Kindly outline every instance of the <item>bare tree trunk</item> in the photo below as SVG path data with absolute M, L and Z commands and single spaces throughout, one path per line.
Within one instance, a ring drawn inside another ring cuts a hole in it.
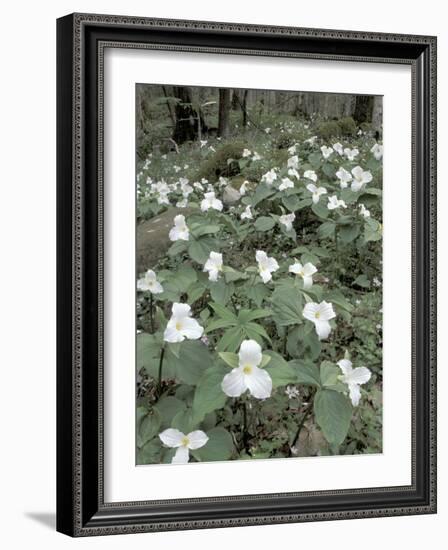
M 243 127 L 246 128 L 247 126 L 247 106 L 248 90 L 244 90 L 242 106 L 243 118 Z
M 372 120 L 373 102 L 373 96 L 356 96 L 355 108 L 354 112 L 353 117 L 358 124 L 365 122 L 369 122 Z
M 383 100 L 381 96 L 375 96 L 373 101 L 372 124 L 373 129 L 380 134 L 382 131 L 383 106 Z
M 175 112 L 176 122 L 172 138 L 177 144 L 181 144 L 187 141 L 193 141 L 197 138 L 199 125 L 200 125 L 202 133 L 207 129 L 200 112 L 198 112 L 193 108 L 191 90 L 187 87 L 173 87 L 173 95 L 180 100 L 176 105 Z
M 223 89 L 219 88 L 219 112 L 218 135 L 221 137 L 227 137 L 229 133 L 229 113 L 231 105 L 231 89 Z

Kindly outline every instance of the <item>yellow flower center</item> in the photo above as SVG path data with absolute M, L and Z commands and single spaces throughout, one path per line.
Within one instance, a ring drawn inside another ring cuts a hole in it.
M 243 373 L 247 375 L 251 374 L 252 372 L 252 366 L 250 365 L 245 365 L 243 368 Z
M 316 312 L 315 314 L 315 318 L 318 319 L 320 318 L 320 312 Z
M 189 440 L 187 436 L 186 436 L 182 438 L 181 445 L 186 447 L 187 445 L 188 447 L 189 441 Z
M 305 276 L 303 271 L 300 271 L 299 274 L 300 276 L 304 277 Z
M 179 320 L 177 323 L 176 321 L 175 327 L 177 331 L 180 331 L 182 328 L 182 324 Z

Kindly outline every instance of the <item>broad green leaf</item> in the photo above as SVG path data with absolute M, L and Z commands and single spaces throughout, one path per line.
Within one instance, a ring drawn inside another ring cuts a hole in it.
M 343 309 L 348 312 L 353 311 L 353 306 L 343 295 L 340 290 L 333 290 L 328 292 L 325 298 L 327 302 L 330 302 Z
M 339 383 L 339 376 L 341 375 L 341 371 L 338 366 L 328 361 L 323 361 L 320 366 L 320 378 L 322 386 L 327 387 L 334 386 Z
M 320 375 L 319 368 L 315 365 L 313 363 L 305 362 L 301 360 L 294 360 L 290 361 L 290 365 L 295 369 L 297 378 L 297 383 L 299 384 L 310 385 L 320 387 Z
M 234 353 L 226 352 L 219 352 L 218 354 L 223 361 L 228 365 L 233 368 L 234 368 L 239 366 L 239 362 L 238 355 Z
M 275 193 L 275 189 L 271 187 L 266 186 L 265 184 L 259 184 L 256 189 L 251 202 L 252 206 L 255 206 L 265 199 L 271 196 Z
M 244 330 L 240 327 L 233 327 L 226 330 L 226 331 L 218 343 L 217 348 L 216 348 L 218 352 L 223 351 L 237 352 L 241 343 L 245 337 Z
M 317 230 L 317 232 L 318 236 L 322 239 L 326 239 L 332 237 L 334 237 L 335 233 L 336 225 L 333 221 L 327 221 L 322 224 L 321 224 Z
M 237 316 L 230 310 L 224 306 L 220 304 L 211 302 L 209 305 L 218 315 L 224 319 L 233 320 L 236 324 L 237 322 Z
M 348 432 L 352 415 L 352 407 L 347 397 L 342 394 L 332 390 L 324 389 L 317 392 L 314 399 L 314 412 L 316 420 L 326 439 L 331 445 L 340 445 L 344 440 Z
M 356 239 L 360 232 L 360 224 L 353 224 L 351 225 L 345 225 L 338 230 L 338 235 L 341 241 L 345 243 L 349 243 Z
M 137 454 L 136 461 L 138 465 L 151 464 L 157 464 L 161 462 L 161 457 L 163 449 L 161 442 L 158 437 L 149 441 L 144 445 L 137 449 Z
M 222 409 L 227 401 L 227 397 L 222 390 L 221 384 L 224 377 L 229 371 L 224 367 L 214 366 L 206 370 L 197 384 L 193 400 L 192 408 L 194 420 L 199 423 L 203 420 L 206 414 L 216 410 Z
M 144 367 L 148 375 L 157 379 L 160 359 L 163 343 L 160 334 L 152 334 L 142 333 L 137 335 L 137 340 L 136 359 L 137 369 Z M 163 370 L 164 378 L 172 378 L 175 376 L 175 372 L 169 366 L 163 365 Z
M 144 445 L 158 434 L 160 430 L 162 419 L 161 415 L 157 409 L 153 408 L 153 410 L 142 417 L 138 426 L 137 434 L 137 446 L 140 447 Z
M 187 248 L 189 242 L 181 240 L 178 240 L 171 245 L 167 252 L 169 256 L 174 257 L 181 255 Z
M 212 332 L 216 330 L 224 328 L 228 328 L 236 325 L 236 321 L 227 319 L 219 318 L 217 319 L 213 319 L 207 326 L 205 330 L 206 333 Z
M 188 299 L 188 303 L 191 305 L 197 300 L 202 297 L 206 289 L 206 286 L 201 282 L 195 282 L 189 286 L 187 291 Z
M 275 220 L 271 217 L 261 216 L 255 221 L 254 226 L 257 231 L 262 231 L 262 232 L 271 230 L 274 226 L 275 224 Z
M 191 454 L 199 461 L 206 462 L 208 461 L 229 460 L 234 451 L 234 446 L 232 438 L 229 432 L 222 427 L 219 426 L 206 432 L 209 439 L 205 445 L 197 450 L 191 451 Z
M 364 238 L 366 242 L 373 241 L 377 241 L 382 239 L 382 230 L 381 225 L 378 221 L 371 218 L 367 218 L 366 220 L 364 234 Z
M 292 195 L 288 196 L 283 196 L 282 198 L 282 202 L 286 209 L 291 212 L 296 212 L 294 211 L 298 210 L 301 205 L 302 201 L 298 195 Z
M 308 161 L 312 166 L 315 169 L 319 168 L 321 166 L 322 162 L 322 157 L 320 153 L 316 152 L 315 153 L 311 153 L 308 157 Z
M 279 326 L 285 326 L 298 324 L 302 323 L 302 319 L 303 303 L 301 294 L 296 288 L 289 286 L 279 286 L 274 291 L 272 295 L 272 304 L 273 318 Z
M 234 283 L 226 283 L 225 280 L 222 278 L 217 281 L 210 283 L 210 293 L 213 301 L 222 305 L 226 305 L 230 298 L 234 292 Z
M 161 421 L 161 428 L 164 429 L 171 427 L 172 421 L 175 416 L 179 413 L 185 411 L 186 407 L 185 402 L 173 396 L 162 396 L 160 400 L 157 403 L 154 408 L 160 413 Z
M 371 284 L 370 281 L 365 274 L 360 274 L 353 282 L 353 284 L 355 284 L 363 288 L 370 288 Z
M 265 352 L 265 355 L 272 357 L 265 369 L 271 377 L 274 388 L 297 382 L 297 375 L 295 369 L 276 352 L 270 350 Z
M 191 259 L 192 259 L 198 263 L 203 264 L 206 262 L 209 257 L 211 251 L 217 252 L 219 249 L 219 244 L 217 240 L 208 236 L 204 236 L 196 240 L 192 240 L 188 247 L 188 253 Z
M 184 265 L 179 268 L 172 276 L 169 281 L 176 289 L 182 293 L 193 283 L 197 281 L 197 276 L 196 272 L 194 268 L 190 266 Z
M 272 311 L 267 309 L 263 309 L 249 310 L 243 309 L 239 311 L 238 318 L 238 324 L 243 325 L 248 322 L 267 317 L 272 315 Z
M 195 224 L 195 226 L 191 227 L 190 228 L 192 235 L 196 238 L 203 237 L 201 236 L 212 234 L 219 232 L 220 229 L 220 225 Z
M 268 296 L 270 291 L 266 285 L 262 283 L 259 283 L 244 289 L 248 298 L 254 302 L 259 307 L 260 307 L 264 299 Z
M 175 373 L 175 378 L 188 385 L 196 385 L 204 371 L 212 365 L 213 361 L 212 356 L 209 350 L 201 341 L 195 340 L 186 340 L 181 343 L 179 357 L 167 351 L 163 367 L 165 370 L 165 366 Z M 166 378 L 164 370 L 163 377 Z
M 315 204 L 313 204 L 311 208 L 315 215 L 324 220 L 329 217 L 327 216 L 329 215 L 329 211 L 325 204 L 321 201 L 319 203 Z

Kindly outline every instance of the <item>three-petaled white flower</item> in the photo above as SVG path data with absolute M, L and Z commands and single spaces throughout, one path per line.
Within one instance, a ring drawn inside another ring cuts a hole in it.
M 341 156 L 344 154 L 344 150 L 342 144 L 338 142 L 333 145 L 333 149 Z
M 333 149 L 324 145 L 320 147 L 324 159 L 328 159 L 333 153 Z
M 214 209 L 220 211 L 223 209 L 223 204 L 220 200 L 216 198 L 215 193 L 212 191 L 204 194 L 204 198 L 201 202 L 201 210 L 203 211 L 207 211 L 210 209 Z
M 327 209 L 332 210 L 339 208 L 339 207 L 346 208 L 347 208 L 345 201 L 341 199 L 338 199 L 336 195 L 334 195 L 328 198 Z
M 242 157 L 245 158 L 251 156 L 252 153 L 251 152 L 249 149 L 245 148 L 244 150 L 243 148 Z
M 252 214 L 250 205 L 249 204 L 241 214 L 240 217 L 242 219 L 251 219 L 253 218 L 253 214 Z
M 298 169 L 299 165 L 299 160 L 297 155 L 293 155 L 295 156 L 290 157 L 287 162 L 287 168 Z
M 273 257 L 268 257 L 265 251 L 258 250 L 256 253 L 256 260 L 258 263 L 259 274 L 263 281 L 265 283 L 269 282 L 272 278 L 271 273 L 276 271 L 280 268 L 277 262 Z
M 382 158 L 383 154 L 383 145 L 376 143 L 375 143 L 370 150 L 373 154 L 376 160 L 380 160 Z
M 306 170 L 304 173 L 304 178 L 309 179 L 315 182 L 317 181 L 317 175 L 315 171 L 313 170 Z
M 303 278 L 303 287 L 306 289 L 312 287 L 313 281 L 312 276 L 317 272 L 317 268 L 313 264 L 309 262 L 304 265 L 297 261 L 295 263 L 289 266 L 289 272 L 293 273 Z
M 220 272 L 222 271 L 223 265 L 222 254 L 217 252 L 211 251 L 209 257 L 206 262 L 203 269 L 204 272 L 208 272 L 210 281 L 217 281 L 219 277 Z
M 186 339 L 199 339 L 202 335 L 204 331 L 203 327 L 196 320 L 191 317 L 191 307 L 187 304 L 177 303 L 173 303 L 172 308 L 172 314 L 164 332 L 164 340 L 172 343 L 184 341 Z
M 353 161 L 358 154 L 359 154 L 359 150 L 356 148 L 351 149 L 349 148 L 345 148 L 344 151 L 345 156 L 349 159 L 347 160 Z
M 330 320 L 336 317 L 336 314 L 333 309 L 333 305 L 325 301 L 319 302 L 321 303 L 310 302 L 305 305 L 303 312 L 303 317 L 308 320 L 314 323 L 316 332 L 318 336 L 319 340 L 327 339 L 331 331 Z
M 293 168 L 289 168 L 288 171 L 288 175 L 292 177 L 297 177 L 295 178 L 300 179 L 300 175 L 297 169 Z
M 359 403 L 361 395 L 360 389 L 360 385 L 367 383 L 371 377 L 371 371 L 365 367 L 358 367 L 353 369 L 351 360 L 345 359 L 341 359 L 337 364 L 343 372 L 343 374 L 339 376 L 339 379 L 348 386 L 350 398 L 353 406 L 357 406 Z
M 370 217 L 370 211 L 366 208 L 364 204 L 360 203 L 362 204 L 359 204 L 360 211 L 361 217 L 362 215 L 365 219 L 366 218 Z
M 370 171 L 365 171 L 359 166 L 357 166 L 352 169 L 353 180 L 351 184 L 351 189 L 356 192 L 360 190 L 368 183 L 372 181 L 373 177 Z
M 283 178 L 282 177 L 281 183 L 279 186 L 279 190 L 282 191 L 289 188 L 293 188 L 294 186 L 294 182 L 290 179 L 287 177 Z
M 252 396 L 258 399 L 266 399 L 271 395 L 272 389 L 272 380 L 268 372 L 258 366 L 262 363 L 262 351 L 260 345 L 254 340 L 246 340 L 241 343 L 239 354 L 239 366 L 235 368 L 229 373 L 225 375 L 221 384 L 221 388 L 225 394 L 231 397 L 240 397 L 247 389 Z
M 177 215 L 174 219 L 174 225 L 171 229 L 169 233 L 169 239 L 172 241 L 182 240 L 189 241 L 189 230 L 185 222 L 185 217 L 182 215 Z
M 163 292 L 163 288 L 161 284 L 157 280 L 156 274 L 153 270 L 149 269 L 142 278 L 137 281 L 137 289 L 140 291 L 148 291 L 154 294 L 158 294 Z
M 277 178 L 277 174 L 275 170 L 276 169 L 272 169 L 266 173 L 262 176 L 261 181 L 265 183 L 270 187 Z
M 290 231 L 292 228 L 292 223 L 295 219 L 295 215 L 294 213 L 290 213 L 290 214 L 283 215 L 279 217 L 279 222 L 284 225 L 287 231 Z
M 174 464 L 185 464 L 189 462 L 189 450 L 193 450 L 201 448 L 208 442 L 209 438 L 202 430 L 196 430 L 185 435 L 184 433 L 177 429 L 169 428 L 160 433 L 159 437 L 163 444 L 171 448 L 177 448 L 176 452 L 171 461 Z
M 340 182 L 340 186 L 342 189 L 347 187 L 349 182 L 352 181 L 352 175 L 345 168 L 341 167 L 340 168 L 336 173 L 336 175 Z
M 327 193 L 327 192 L 326 188 L 322 187 L 318 187 L 314 184 L 308 184 L 306 187 L 309 192 L 312 193 L 312 200 L 314 204 L 318 203 L 320 199 L 320 196 Z

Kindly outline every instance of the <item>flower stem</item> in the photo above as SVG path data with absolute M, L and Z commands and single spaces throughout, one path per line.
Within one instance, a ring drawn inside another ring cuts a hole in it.
M 151 333 L 153 333 L 155 332 L 154 319 L 154 309 L 153 296 L 151 292 L 150 297 L 150 317 Z
M 296 444 L 299 439 L 300 434 L 306 420 L 310 414 L 312 410 L 313 406 L 313 399 L 311 399 L 300 421 L 295 435 L 294 438 L 290 447 L 290 456 L 292 456 L 292 451 L 291 449 L 295 447 Z
M 249 436 L 247 429 L 248 428 L 247 415 L 247 406 L 246 402 L 243 397 L 241 400 L 242 413 L 243 417 L 242 428 L 242 441 L 244 450 L 249 454 L 250 454 L 249 450 L 249 446 L 248 442 Z
M 159 361 L 158 374 L 157 391 L 157 395 L 160 396 L 162 389 L 162 372 L 163 362 L 165 351 L 165 346 L 163 346 L 161 350 L 160 358 Z

